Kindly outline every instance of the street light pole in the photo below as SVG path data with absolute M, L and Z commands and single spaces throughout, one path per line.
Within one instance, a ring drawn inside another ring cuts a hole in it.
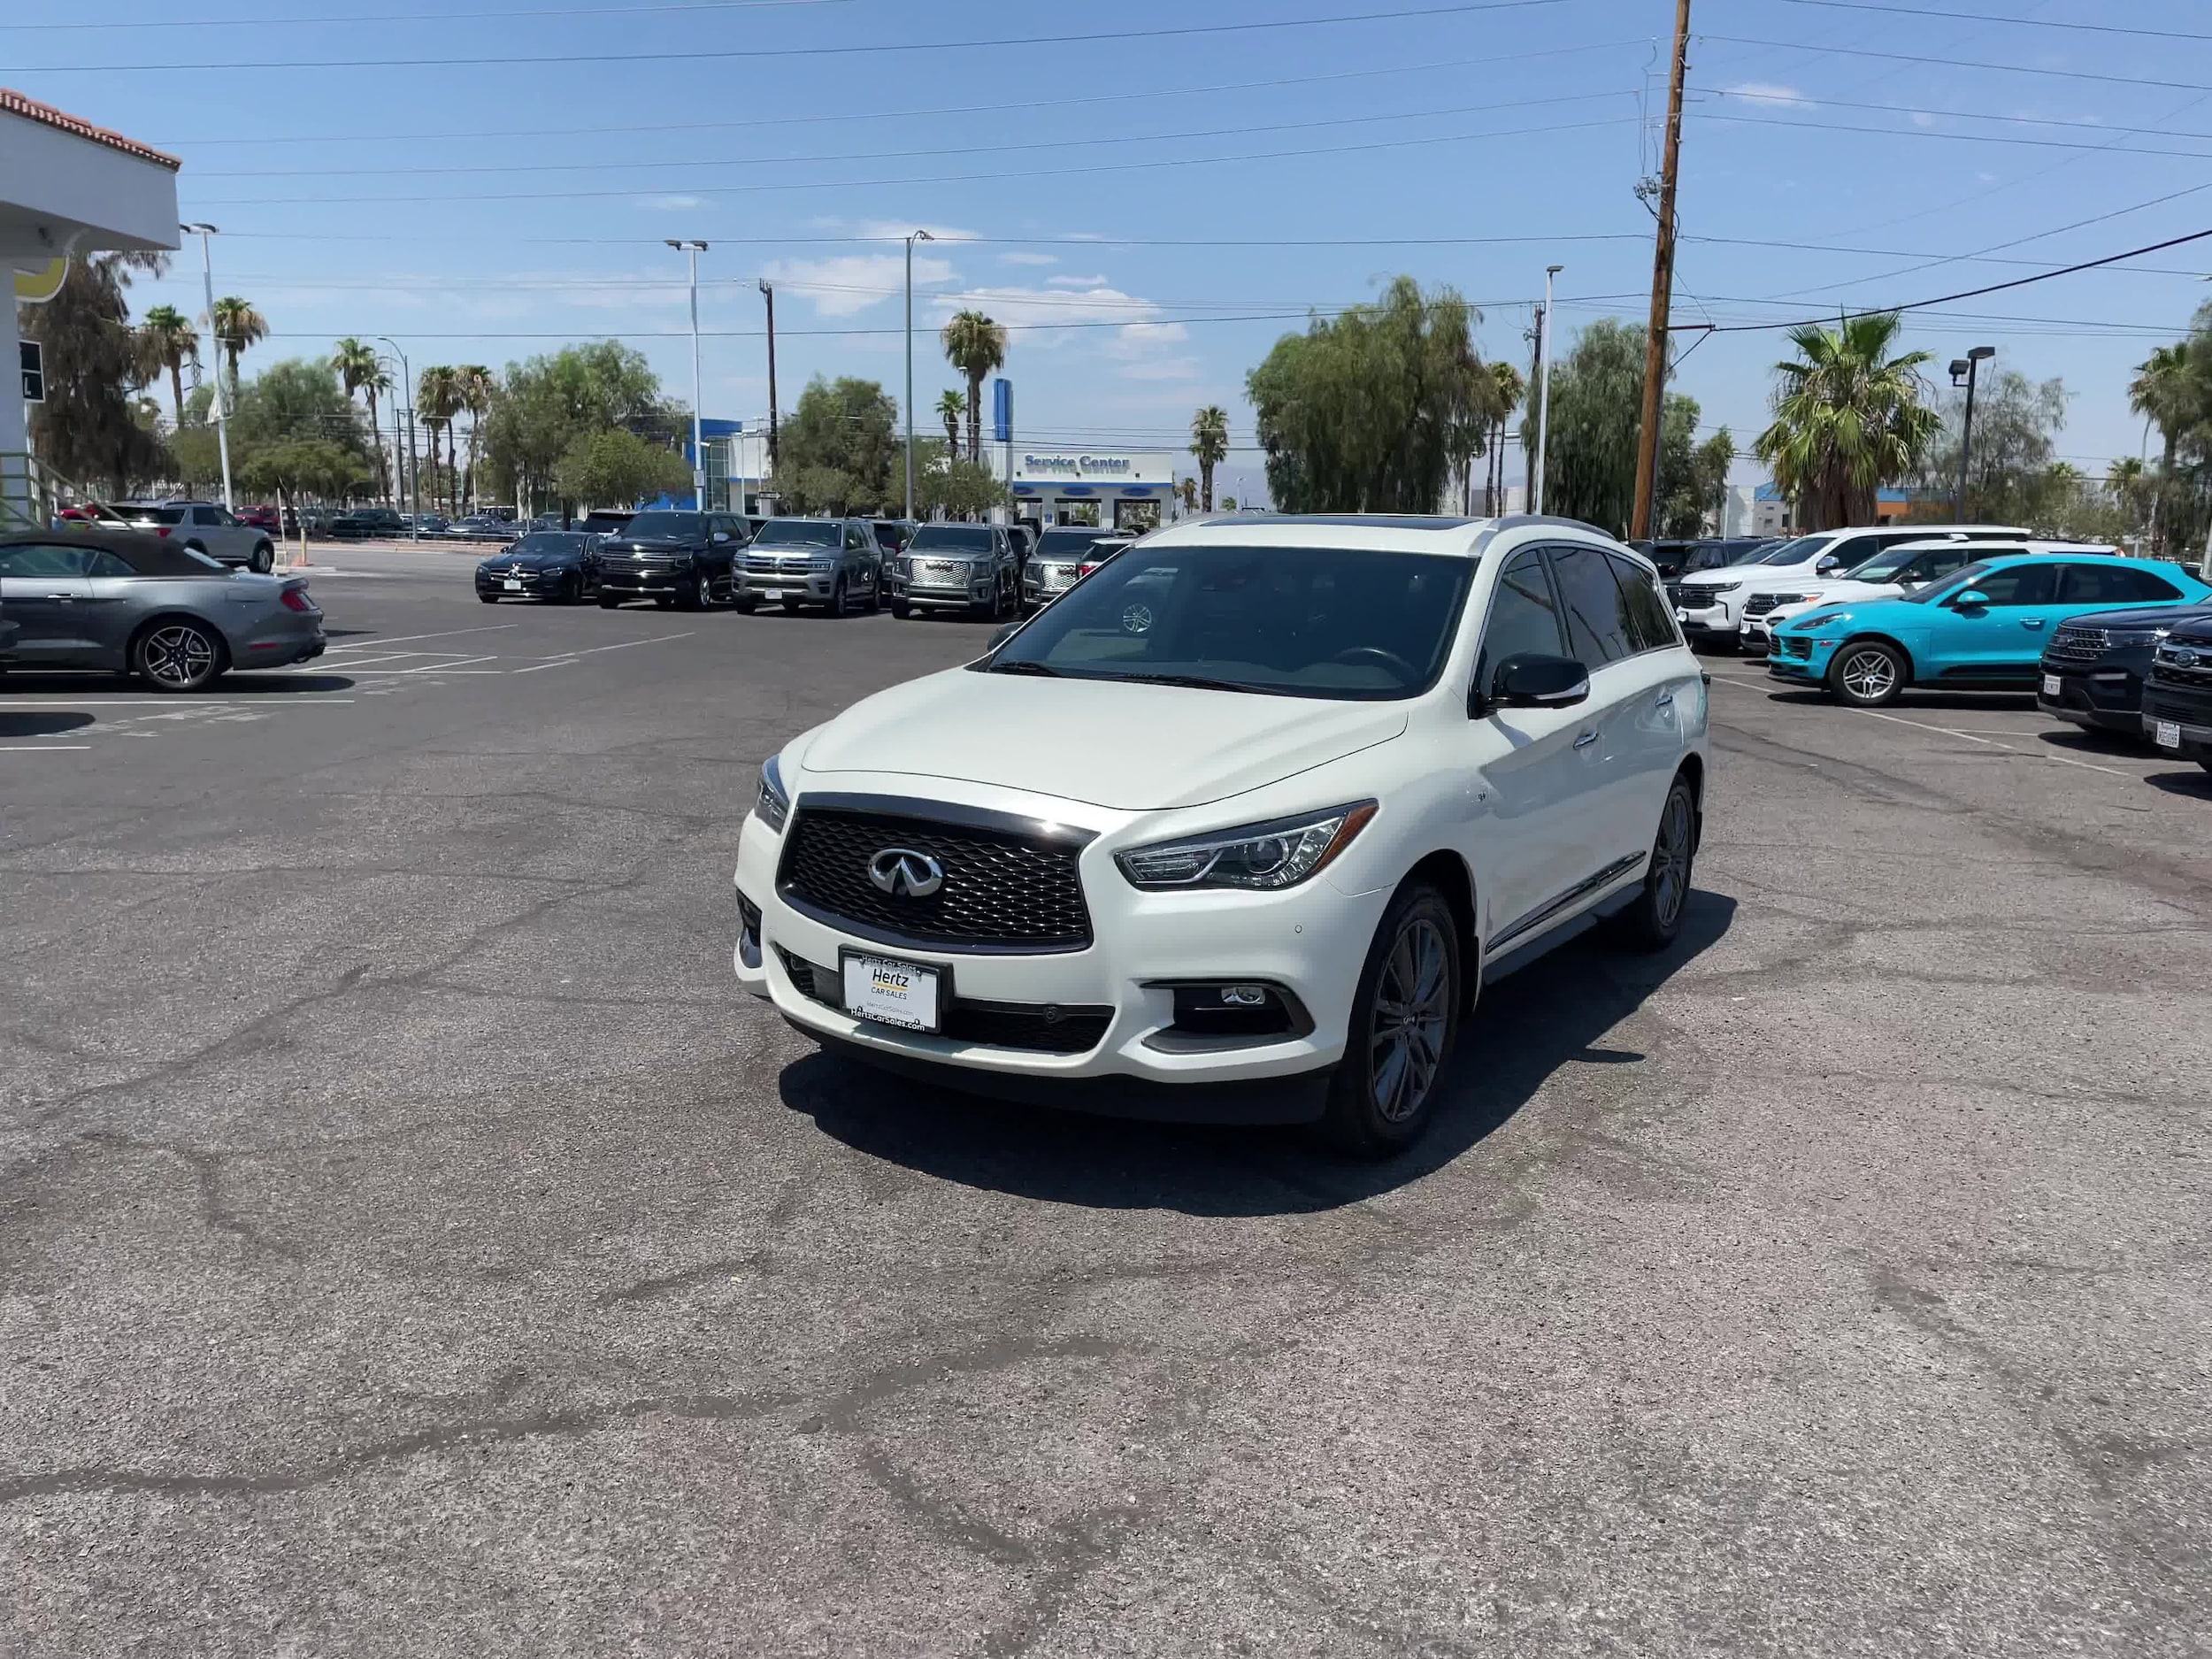
M 694 378 L 693 465 L 695 510 L 707 511 L 705 457 L 703 452 L 701 402 L 702 396 L 696 270 L 697 255 L 710 247 L 703 241 L 668 239 L 665 245 L 687 253 L 689 271 L 689 303 Z
M 227 401 L 223 375 L 221 342 L 216 333 L 210 240 L 219 228 L 207 223 L 180 225 L 180 229 L 187 234 L 196 234 L 202 239 L 204 261 L 204 287 L 210 338 L 214 342 L 215 367 L 214 408 L 218 431 L 225 510 L 235 511 L 227 430 Z
M 1966 396 L 1962 420 L 1959 486 L 1955 506 L 1955 523 L 1964 523 L 1977 372 L 1979 362 L 1994 356 L 1994 347 L 1981 346 L 1971 349 L 1963 362 L 1955 361 L 1950 367 L 1955 386 L 1962 368 L 1964 372 Z
M 774 476 L 779 442 L 773 285 L 764 277 L 757 282 L 766 302 L 768 388 L 769 394 L 768 472 Z
M 405 467 L 410 491 L 410 540 L 419 541 L 420 538 L 419 471 L 414 458 L 412 397 L 413 387 L 411 367 L 405 353 L 391 337 L 380 335 L 374 338 L 389 346 L 399 359 L 402 370 L 401 395 L 407 400 L 405 419 L 407 455 Z M 396 434 L 395 465 L 401 465 Z M 401 399 L 395 397 L 396 406 Z
M 905 396 L 904 518 L 910 523 L 914 518 L 914 406 L 912 343 L 913 299 L 912 255 L 915 242 L 935 240 L 926 230 L 918 229 L 905 236 Z
M 1545 464 L 1548 442 L 1548 398 L 1551 324 L 1554 280 L 1564 265 L 1552 265 L 1546 267 L 1545 299 L 1538 326 L 1539 375 L 1537 443 L 1528 511 L 1539 514 L 1544 511 Z

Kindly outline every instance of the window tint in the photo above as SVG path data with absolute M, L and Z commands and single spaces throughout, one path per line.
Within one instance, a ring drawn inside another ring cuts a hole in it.
M 1876 535 L 1860 535 L 1843 539 L 1826 549 L 1821 557 L 1839 558 L 1846 567 L 1858 565 L 1879 550 L 1886 539 Z
M 1609 554 L 1606 557 L 1622 589 L 1632 649 L 1639 651 L 1668 648 L 1678 642 L 1671 613 L 1652 575 L 1629 561 Z
M 47 578 L 83 577 L 91 573 L 94 549 L 85 547 L 47 544 L 31 544 L 0 548 L 0 576 Z
M 1970 587 L 1986 595 L 1992 606 L 2031 606 L 2055 603 L 2056 565 L 2051 561 L 2026 562 L 1985 572 L 1975 579 Z
M 2059 591 L 2060 603 L 2107 603 L 2112 604 L 2153 603 L 2178 597 L 2178 590 L 2150 572 L 2107 565 L 2070 564 L 2062 567 Z
M 1568 628 L 1571 655 L 1592 671 L 1632 654 L 1625 604 L 1619 585 L 1614 580 L 1606 556 L 1594 549 L 1561 548 L 1551 550 L 1551 560 Z
M 95 577 L 106 578 L 130 577 L 137 573 L 132 566 L 115 554 L 104 549 L 93 549 L 89 573 Z
M 993 532 L 988 526 L 950 524 L 922 526 L 916 533 L 908 550 L 915 553 L 958 551 L 966 552 L 989 551 L 993 545 Z
M 1498 664 L 1511 657 L 1525 654 L 1564 655 L 1564 643 L 1552 593 L 1540 556 L 1532 549 L 1517 555 L 1499 577 L 1485 632 L 1477 679 L 1478 687 L 1486 690 Z

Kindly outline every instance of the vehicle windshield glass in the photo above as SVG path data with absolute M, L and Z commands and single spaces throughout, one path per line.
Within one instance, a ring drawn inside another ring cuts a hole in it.
M 1878 582 L 1895 580 L 1895 574 L 1927 549 L 1908 548 L 1893 548 L 1877 554 L 1845 573 L 1847 580 Z
M 1092 548 L 1111 538 L 1097 531 L 1055 528 L 1043 531 L 1037 549 L 1041 555 L 1077 556 L 1087 553 Z
M 841 545 L 842 526 L 835 520 L 773 520 L 763 528 L 755 539 L 755 545 L 765 547 L 779 546 L 833 549 Z
M 1459 556 L 1314 547 L 1244 547 L 1208 544 L 1129 549 L 1056 602 L 977 667 L 992 672 L 1046 673 L 1071 678 L 1203 684 L 1207 688 L 1340 700 L 1398 700 L 1419 695 L 1440 674 L 1478 561 Z
M 628 520 L 626 529 L 629 535 L 643 537 L 699 537 L 705 533 L 705 518 L 701 513 L 659 511 L 639 513 Z
M 516 542 L 513 551 L 518 554 L 558 554 L 577 550 L 587 539 L 580 533 L 540 532 L 528 533 Z
M 926 525 L 918 529 L 907 550 L 916 553 L 939 551 L 989 552 L 993 546 L 993 534 L 989 526 Z
M 1964 565 L 1948 579 L 1925 586 L 1915 593 L 1904 596 L 1903 602 L 1924 604 L 1935 603 L 1950 594 L 1962 590 L 1993 568 L 1989 561 L 1980 561 Z
M 1771 565 L 1790 565 L 1809 561 L 1832 538 L 1823 534 L 1794 538 L 1785 541 L 1767 553 L 1756 556 L 1748 562 Z
M 609 532 L 620 530 L 633 522 L 633 516 L 628 514 L 594 512 L 587 515 L 580 522 L 580 528 L 593 532 Z

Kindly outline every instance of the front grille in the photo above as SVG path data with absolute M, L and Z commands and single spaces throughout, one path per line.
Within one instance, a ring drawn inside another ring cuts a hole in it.
M 1110 1027 L 1114 1010 L 1108 1006 L 1011 1003 L 962 1000 L 955 996 L 941 1010 L 941 1035 L 951 1041 L 1048 1053 L 1081 1054 L 1097 1047 Z M 811 963 L 779 945 L 777 953 L 797 989 L 823 1006 L 844 1011 L 838 971 Z
M 917 558 L 911 561 L 911 582 L 920 586 L 956 588 L 964 589 L 971 579 L 971 566 L 964 561 L 926 558 Z
M 819 557 L 826 565 L 834 562 L 834 555 L 818 555 L 800 552 L 787 555 L 764 554 L 748 554 L 743 566 L 749 574 L 807 574 Z
M 1744 611 L 1747 617 L 1764 616 L 1775 609 L 1781 601 L 1778 595 L 1763 594 L 1752 596 L 1747 603 Z
M 1680 603 L 1692 608 L 1707 608 L 1718 601 L 1722 589 L 1715 586 L 1686 582 L 1679 587 Z
M 1784 634 L 1776 636 L 1773 644 L 1773 650 L 1781 657 L 1801 659 L 1809 657 L 1810 641 L 1803 636 Z
M 1093 938 L 1078 867 L 1078 846 L 1066 840 L 891 812 L 801 805 L 792 817 L 780 871 L 779 889 L 790 902 L 865 938 L 943 947 L 1045 952 L 1086 949 Z M 936 861 L 944 872 L 941 887 L 926 897 L 886 894 L 871 880 L 870 864 L 879 852 L 894 848 L 911 849 Z
M 2094 662 L 2109 649 L 2109 636 L 2105 629 L 2062 626 L 2055 632 L 2047 651 L 2047 657 L 2052 660 L 2081 663 Z
M 2186 666 L 2176 662 L 2170 654 L 2171 647 L 2162 650 L 2154 659 L 2149 676 L 2154 683 L 2162 683 L 2187 690 L 2212 688 L 2212 648 L 2199 649 L 2191 647 L 2195 661 Z
M 1079 566 L 1074 564 L 1050 564 L 1041 566 L 1042 586 L 1048 589 L 1061 589 L 1071 585 L 1079 574 Z

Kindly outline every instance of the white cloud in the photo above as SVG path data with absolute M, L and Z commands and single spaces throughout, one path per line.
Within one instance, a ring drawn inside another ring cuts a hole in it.
M 1033 266 L 1045 266 L 1058 264 L 1058 256 L 1035 251 L 1018 250 L 1004 253 L 999 256 L 1001 262 L 1012 265 Z
M 1909 118 L 1911 124 L 1916 127 L 1925 128 L 1933 127 L 1935 118 L 1927 112 L 1916 111 L 1912 112 Z
M 1724 88 L 1724 96 L 1752 102 L 1791 107 L 1809 107 L 1811 102 L 1796 88 L 1780 84 L 1747 81 L 1735 84 Z
M 978 287 L 959 292 L 933 294 L 928 299 L 940 324 L 957 310 L 972 309 L 984 311 L 1006 327 L 1010 340 L 1020 339 L 1036 346 L 1058 346 L 1077 332 L 1063 326 L 1040 328 L 1039 325 L 1144 323 L 1159 313 L 1157 303 L 1098 284 L 1077 293 L 1054 288 Z M 1116 331 L 1115 337 L 1129 333 L 1125 328 Z
M 821 317 L 851 317 L 903 292 L 906 266 L 902 252 L 839 255 L 825 258 L 775 261 L 764 266 L 764 273 L 772 282 L 805 297 Z M 913 276 L 918 286 L 951 281 L 957 275 L 949 261 L 918 250 L 913 260 Z
M 1182 380 L 1197 378 L 1202 371 L 1196 358 L 1186 357 L 1141 360 L 1125 365 L 1118 372 L 1121 378 L 1139 381 Z
M 1110 280 L 1104 275 L 1078 275 L 1061 273 L 1046 279 L 1048 286 L 1074 289 L 1094 289 L 1106 288 Z
M 654 211 L 682 211 L 695 210 L 703 205 L 703 199 L 695 196 L 681 194 L 664 194 L 641 197 L 638 205 Z

